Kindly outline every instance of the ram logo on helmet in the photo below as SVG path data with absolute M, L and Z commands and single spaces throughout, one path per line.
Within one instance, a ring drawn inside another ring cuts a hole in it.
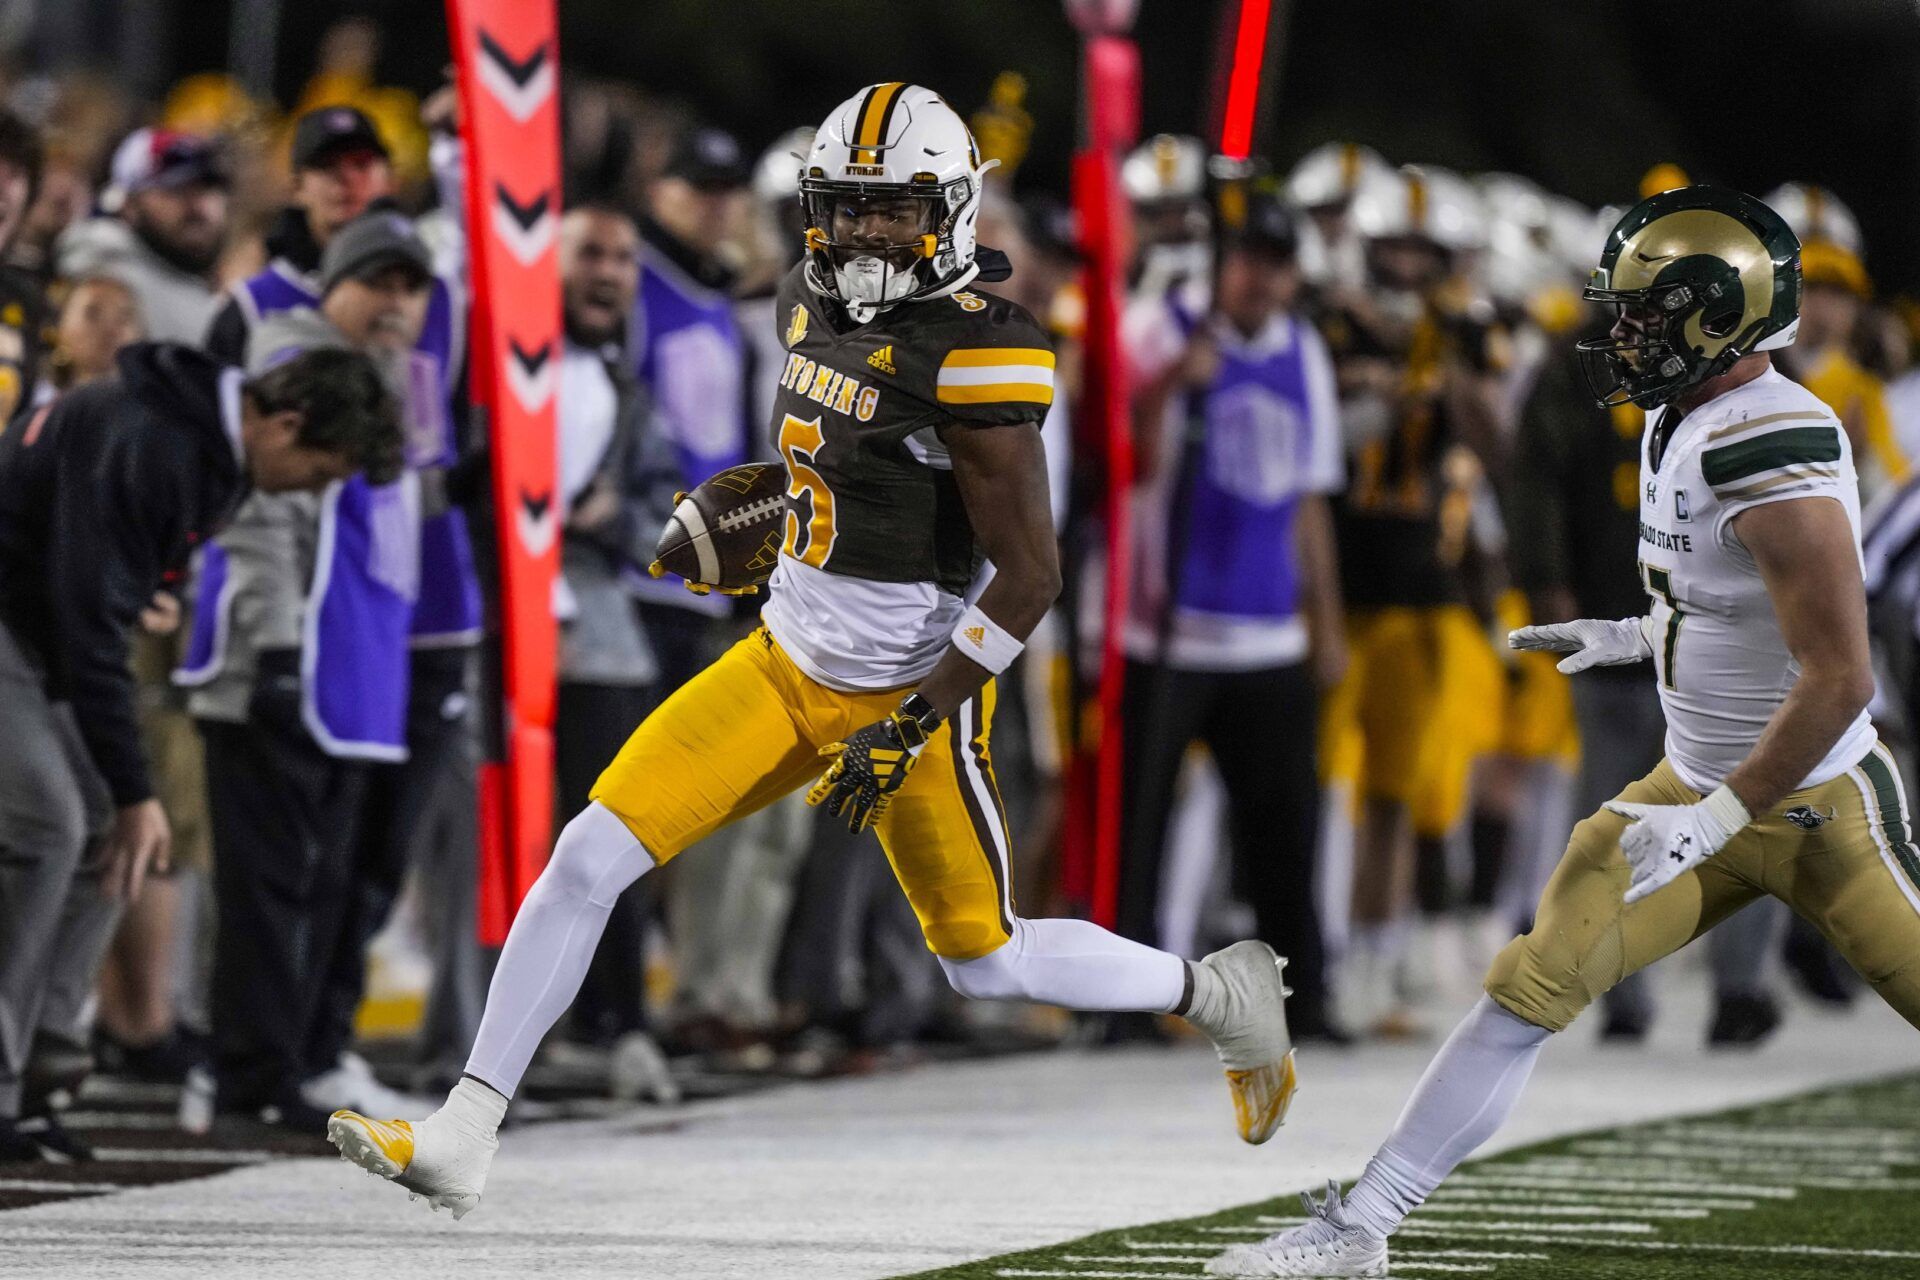
M 1669 403 L 1686 389 L 1724 373 L 1745 355 L 1791 346 L 1797 332 L 1801 291 L 1800 243 L 1786 222 L 1764 203 L 1744 193 L 1707 185 L 1694 185 L 1657 193 L 1629 209 L 1611 229 L 1584 298 L 1615 308 L 1617 320 L 1609 335 L 1577 344 L 1591 390 L 1602 405 L 1635 404 L 1646 410 Z

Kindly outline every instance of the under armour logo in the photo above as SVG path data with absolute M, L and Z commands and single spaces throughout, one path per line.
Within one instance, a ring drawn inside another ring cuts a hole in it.
M 1677 834 L 1669 851 L 1670 858 L 1677 862 L 1685 862 L 1688 851 L 1693 841 L 1691 834 L 1685 832 Z

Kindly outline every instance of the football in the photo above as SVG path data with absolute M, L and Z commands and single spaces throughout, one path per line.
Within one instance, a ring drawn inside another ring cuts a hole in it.
M 773 571 L 783 539 L 786 479 L 785 468 L 773 463 L 750 463 L 721 471 L 681 497 L 658 542 L 652 572 L 672 572 L 692 582 L 727 592 L 765 584 Z

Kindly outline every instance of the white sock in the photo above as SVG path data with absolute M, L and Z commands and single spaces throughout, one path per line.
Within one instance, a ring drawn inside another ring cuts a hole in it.
M 1459 1163 L 1497 1131 L 1519 1098 L 1540 1051 L 1552 1033 L 1518 1018 L 1483 995 L 1447 1040 L 1428 1067 L 1389 1136 L 1347 1198 L 1348 1218 L 1380 1236 L 1389 1236 Z
M 654 865 L 654 861 L 622 821 L 599 803 L 591 803 L 564 828 L 549 862 L 519 908 L 492 980 L 482 1020 L 465 1070 L 505 1098 L 511 1098 L 541 1040 L 575 998 L 618 895 Z
M 1178 957 L 1123 938 L 1089 922 L 1069 919 L 1016 920 L 1009 942 L 990 954 L 968 961 L 939 960 L 954 990 L 974 999 L 1027 999 L 1076 1010 L 1107 1011 L 1175 1012 L 1189 994 L 1189 965 Z
M 463 1076 L 456 1084 L 445 1103 L 437 1114 L 480 1137 L 489 1140 L 494 1138 L 507 1108 L 507 1098 L 491 1087 L 474 1078 Z

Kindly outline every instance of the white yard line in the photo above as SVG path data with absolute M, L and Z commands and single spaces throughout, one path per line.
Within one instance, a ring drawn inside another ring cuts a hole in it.
M 115 1148 L 99 1147 L 95 1152 L 97 1159 L 104 1161 L 227 1164 L 258 1164 L 292 1159 L 269 1151 L 233 1149 L 213 1149 Z M 4 1235 L 5 1224 L 0 1222 L 0 1235 Z
M 1691 1196 L 1730 1196 L 1785 1200 L 1795 1198 L 1798 1193 L 1794 1186 L 1750 1184 L 1704 1184 L 1691 1180 L 1655 1179 L 1628 1179 L 1599 1176 L 1556 1176 L 1539 1173 L 1496 1172 L 1503 1167 L 1511 1169 L 1516 1166 L 1491 1166 L 1483 1170 L 1470 1170 L 1452 1175 L 1441 1188 L 1526 1188 L 1630 1194 L 1673 1193 Z
M 1519 1229 L 1489 1237 L 1517 1243 L 1676 1252 L 1708 1252 L 1794 1256 L 1920 1260 L 1920 1251 L 1857 1249 L 1809 1245 L 1747 1245 L 1719 1243 L 1613 1239 L 1605 1237 L 1585 1238 L 1533 1234 L 1527 1224 L 1509 1224 Z M 1401 1233 L 1414 1235 L 1445 1236 L 1452 1234 L 1455 1224 L 1422 1226 L 1411 1222 L 1401 1227 Z
M 1775 1161 L 1742 1165 L 1728 1165 L 1672 1160 L 1637 1160 L 1599 1156 L 1588 1159 L 1557 1157 L 1503 1167 L 1551 1172 L 1563 1172 L 1571 1176 L 1612 1176 L 1692 1179 L 1696 1184 L 1717 1185 L 1725 1177 L 1734 1176 L 1750 1183 L 1771 1183 L 1782 1186 L 1817 1185 L 1813 1180 L 1838 1178 L 1863 1189 L 1902 1190 L 1920 1186 L 1920 1179 L 1893 1179 L 1891 1166 L 1864 1163 L 1847 1172 L 1837 1172 L 1837 1166 L 1825 1166 L 1800 1172 Z
M 1523 1217 L 1566 1218 L 1601 1217 L 1618 1214 L 1631 1214 L 1639 1218 L 1675 1220 L 1703 1220 L 1711 1216 L 1712 1211 L 1704 1208 L 1649 1208 L 1616 1204 L 1535 1204 L 1502 1201 L 1485 1204 L 1424 1204 L 1413 1212 L 1416 1216 L 1435 1215 L 1506 1214 Z
M 0 1191 L 40 1193 L 101 1194 L 119 1191 L 127 1188 L 114 1183 L 63 1182 L 26 1179 L 0 1179 Z
M 1665 1158 L 1687 1160 L 1698 1163 L 1751 1165 L 1755 1167 L 1780 1166 L 1780 1162 L 1787 1159 L 1781 1151 L 1762 1147 L 1736 1147 L 1731 1144 L 1716 1144 L 1707 1148 L 1691 1143 L 1650 1141 L 1622 1138 L 1582 1140 L 1571 1144 L 1571 1150 L 1582 1155 Z M 1902 1162 L 1877 1152 L 1835 1153 L 1796 1150 L 1787 1163 L 1788 1167 L 1833 1171 L 1853 1168 L 1863 1163 L 1883 1165 Z
M 176 1131 L 180 1127 L 177 1118 L 169 1114 L 130 1112 L 111 1112 L 71 1110 L 59 1113 L 60 1122 L 70 1130 L 85 1129 L 103 1129 L 133 1131 Z
M 1920 1140 L 1908 1135 L 1889 1134 L 1882 1130 L 1865 1128 L 1853 1129 L 1821 1127 L 1754 1127 L 1715 1125 L 1664 1125 L 1646 1131 L 1647 1136 L 1663 1139 L 1724 1143 L 1743 1146 L 1840 1147 L 1849 1155 L 1869 1147 L 1898 1148 L 1920 1154 Z
M 1757 1206 L 1758 1200 L 1745 1198 L 1688 1196 L 1664 1196 L 1641 1194 L 1617 1194 L 1598 1189 L 1576 1191 L 1568 1190 L 1535 1190 L 1522 1187 L 1489 1189 L 1473 1185 L 1457 1186 L 1443 1183 L 1433 1197 L 1433 1201 L 1493 1201 L 1547 1204 L 1612 1206 L 1615 1210 L 1632 1211 L 1640 1207 L 1701 1209 L 1750 1210 Z

